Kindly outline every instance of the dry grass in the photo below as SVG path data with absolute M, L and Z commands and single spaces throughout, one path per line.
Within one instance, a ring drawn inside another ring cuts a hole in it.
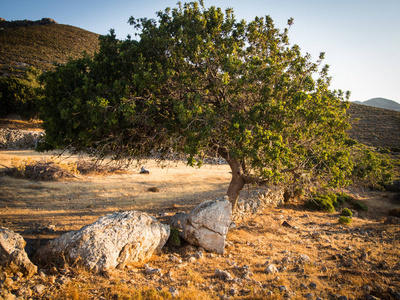
M 75 230 L 94 221 L 102 215 L 116 211 L 124 210 L 145 210 L 155 214 L 162 212 L 173 214 L 177 211 L 188 211 L 198 204 L 203 201 L 225 196 L 230 177 L 228 166 L 209 166 L 196 170 L 181 163 L 173 164 L 166 168 L 161 168 L 153 161 L 149 161 L 145 166 L 150 170 L 150 174 L 139 174 L 140 167 L 133 167 L 126 172 L 118 172 L 114 174 L 83 176 L 78 175 L 73 179 L 53 182 L 33 181 L 8 177 L 0 177 L 0 184 L 2 191 L 0 195 L 0 203 L 1 225 L 20 232 L 25 232 L 33 228 L 43 228 L 49 225 L 55 225 L 57 229 L 55 235 L 70 230 Z M 11 162 L 16 156 L 26 159 L 30 157 L 36 160 L 42 160 L 51 156 L 28 151 L 1 151 L 0 156 L 0 165 L 11 167 Z M 77 156 L 65 158 L 66 162 L 75 161 Z M 54 234 L 42 236 L 48 238 L 54 237 Z

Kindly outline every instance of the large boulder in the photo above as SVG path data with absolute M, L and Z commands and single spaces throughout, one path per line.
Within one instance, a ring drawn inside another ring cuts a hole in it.
M 231 222 L 232 206 L 230 202 L 226 199 L 218 199 L 220 200 L 206 201 L 202 203 L 189 213 L 189 215 L 184 219 L 183 230 L 183 238 L 191 244 L 193 245 L 200 246 L 209 251 L 223 254 L 225 246 L 225 239 Z
M 13 269 L 13 271 L 19 270 L 27 276 L 31 276 L 37 272 L 37 268 L 29 259 L 27 254 L 24 250 L 26 243 L 23 237 L 9 229 L 0 226 L 0 265 L 4 266 L 4 267 Z
M 81 260 L 84 266 L 96 272 L 109 270 L 115 268 L 123 268 L 126 264 L 134 262 L 141 262 L 149 259 L 155 251 L 159 251 L 165 244 L 168 239 L 170 232 L 170 227 L 159 222 L 154 218 L 144 212 L 132 211 L 117 213 L 110 214 L 100 218 L 92 224 L 88 225 L 77 231 L 69 232 L 56 239 L 49 242 L 37 252 L 37 258 L 44 262 L 50 257 L 58 257 L 62 256 L 71 261 L 76 261 Z

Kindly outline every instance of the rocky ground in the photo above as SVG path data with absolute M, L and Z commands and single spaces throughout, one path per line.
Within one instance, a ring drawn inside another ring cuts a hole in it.
M 210 253 L 182 242 L 181 246 L 167 245 L 160 254 L 154 256 L 147 264 L 131 265 L 122 270 L 111 271 L 104 274 L 94 274 L 74 265 L 39 267 L 39 273 L 31 278 L 6 270 L 1 273 L 1 285 L 0 296 L 6 299 L 168 299 L 172 297 L 178 299 L 400 299 L 400 225 L 388 225 L 378 220 L 372 220 L 362 217 L 354 217 L 351 226 L 343 226 L 338 223 L 338 214 L 331 214 L 307 211 L 296 205 L 286 205 L 278 208 L 268 208 L 259 214 L 234 222 L 228 234 L 225 253 L 221 255 Z

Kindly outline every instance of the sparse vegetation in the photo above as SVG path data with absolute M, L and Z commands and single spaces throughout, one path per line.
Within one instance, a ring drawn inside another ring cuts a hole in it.
M 0 76 L 22 76 L 28 67 L 31 66 L 44 72 L 54 69 L 54 64 L 64 64 L 70 59 L 79 59 L 84 51 L 91 56 L 98 48 L 98 39 L 99 35 L 73 26 L 57 24 L 48 24 L 50 25 L 31 26 L 27 26 L 16 28 L 6 28 L 0 32 L 0 55 L 1 59 L 0 66 Z
M 16 157 L 11 162 L 11 168 L 7 169 L 6 173 L 11 176 L 16 177 L 22 177 L 35 180 L 57 180 L 65 178 L 70 178 L 80 174 L 85 175 L 102 174 L 113 173 L 122 170 L 120 166 L 100 164 L 95 161 L 80 160 L 72 162 L 66 162 L 56 157 L 52 157 L 49 159 L 36 160 L 32 158 L 27 158 L 23 159 Z M 158 192 L 159 188 L 154 187 L 147 189 L 152 192 Z
M 368 211 L 368 206 L 365 204 L 359 201 L 354 201 L 353 200 L 352 205 L 356 210 Z
M 349 208 L 343 208 L 341 214 L 341 216 L 350 217 L 350 219 L 353 215 L 353 214 Z
M 41 97 L 40 89 L 40 85 L 37 78 L 40 76 L 41 72 L 33 67 L 29 67 L 22 77 L 0 77 L 0 105 L 2 109 L 0 111 L 0 117 L 5 117 L 11 114 L 15 114 L 27 119 L 37 117 L 39 112 L 39 105 L 38 103 Z
M 380 153 L 360 144 L 352 148 L 352 161 L 354 165 L 352 172 L 352 180 L 354 184 L 364 186 L 375 189 L 382 189 L 393 181 L 393 165 L 390 158 L 387 154 Z
M 340 216 L 338 220 L 340 224 L 346 225 L 350 225 L 352 221 L 353 220 L 349 217 L 345 216 Z
M 399 142 L 400 140 L 400 131 L 397 129 L 400 128 L 400 112 L 391 110 L 384 109 L 351 103 L 348 112 L 351 118 L 352 127 L 349 131 L 349 136 L 353 139 L 357 140 L 360 143 L 369 146 L 369 147 L 391 149 L 392 152 L 396 152 L 395 150 L 400 148 Z
M 331 213 L 335 212 L 335 208 L 338 207 L 337 197 L 335 194 L 331 193 L 324 194 L 320 193 L 315 193 L 317 194 L 312 194 L 305 204 L 306 207 L 312 209 L 321 211 L 325 211 Z
M 339 193 L 336 194 L 337 198 L 337 200 L 341 205 L 345 204 L 345 202 L 351 202 L 353 199 L 353 197 L 343 192 Z

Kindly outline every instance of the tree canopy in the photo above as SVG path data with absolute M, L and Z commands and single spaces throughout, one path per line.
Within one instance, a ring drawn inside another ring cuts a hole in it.
M 100 38 L 100 51 L 92 58 L 86 58 L 69 62 L 44 76 L 45 86 L 41 117 L 45 123 L 47 148 L 69 147 L 73 151 L 85 151 L 100 157 L 108 155 L 117 160 L 147 158 L 152 153 L 157 153 L 162 160 L 172 153 L 186 154 L 190 165 L 199 167 L 205 157 L 218 155 L 226 160 L 232 171 L 232 180 L 227 193 L 234 206 L 244 184 L 284 183 L 288 186 L 294 186 L 312 178 L 329 185 L 342 185 L 348 182 L 346 178 L 352 168 L 346 144 L 349 122 L 346 113 L 348 103 L 343 92 L 331 90 L 327 66 L 322 66 L 323 54 L 314 62 L 309 54 L 303 55 L 299 46 L 289 44 L 288 33 L 294 19 L 288 19 L 288 28 L 277 30 L 270 16 L 258 17 L 250 22 L 236 20 L 232 9 L 223 10 L 215 7 L 205 8 L 202 3 L 192 2 L 158 12 L 156 20 L 130 18 L 129 22 L 136 30 L 137 39 L 118 40 L 113 32 Z

